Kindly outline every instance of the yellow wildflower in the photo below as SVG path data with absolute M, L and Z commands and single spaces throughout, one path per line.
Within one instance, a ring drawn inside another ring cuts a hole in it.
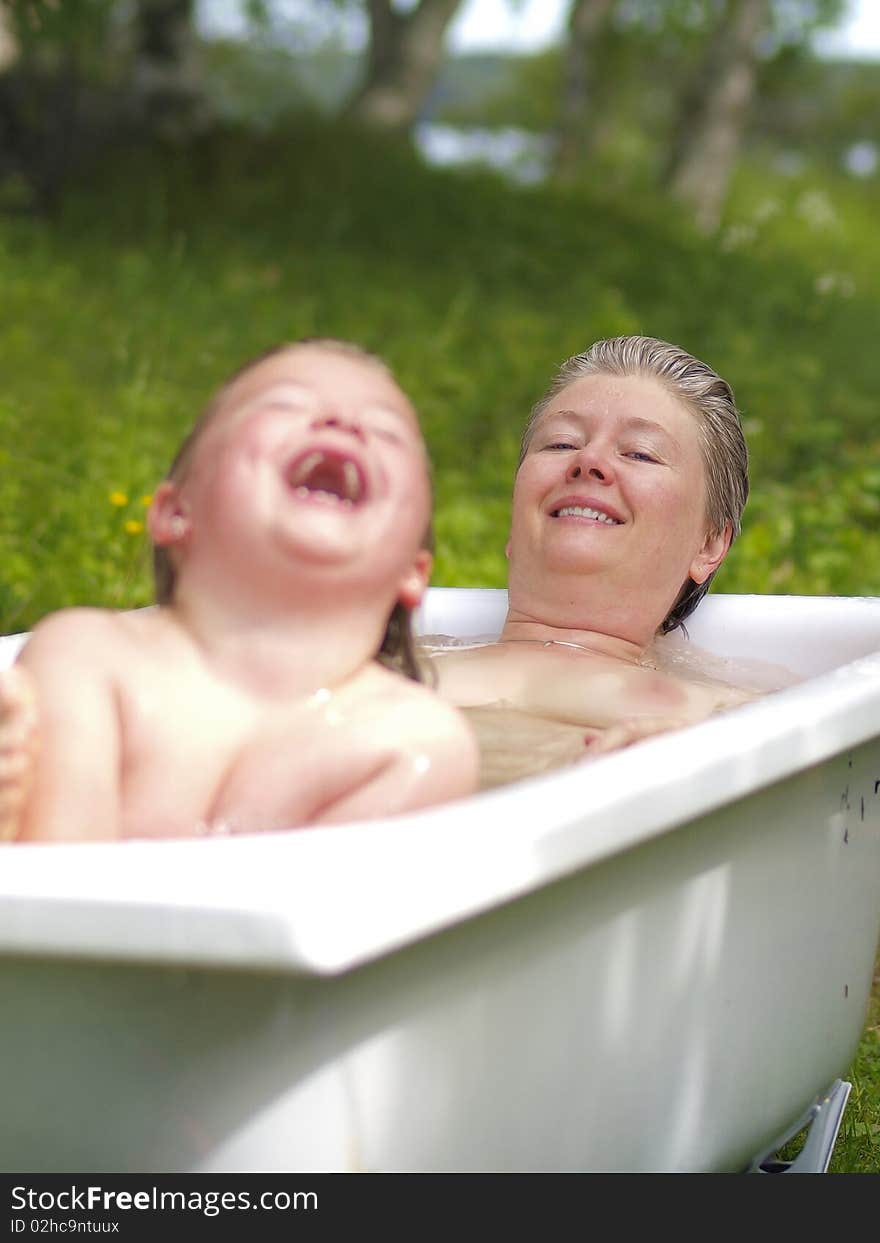
M 123 492 L 116 490 L 109 493 L 108 498 L 111 505 L 117 508 L 122 508 L 129 504 L 128 495 Z
M 129 519 L 124 524 L 124 529 L 128 534 L 135 535 L 142 533 L 144 529 L 144 523 L 135 519 Z
M 140 505 L 145 509 L 149 507 L 152 502 L 153 498 L 152 494 L 144 494 L 140 499 Z

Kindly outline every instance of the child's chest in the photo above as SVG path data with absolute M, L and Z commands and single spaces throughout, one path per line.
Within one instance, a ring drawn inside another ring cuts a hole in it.
M 313 820 L 322 809 L 362 780 L 381 759 L 367 726 L 358 694 L 349 688 L 264 703 L 207 679 L 164 680 L 160 675 L 134 686 L 121 705 L 124 742 L 121 781 L 124 835 L 151 836 L 252 832 L 296 827 Z

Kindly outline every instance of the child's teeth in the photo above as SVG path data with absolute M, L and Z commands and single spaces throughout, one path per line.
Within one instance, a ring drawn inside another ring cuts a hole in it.
M 355 501 L 359 499 L 361 491 L 360 476 L 356 466 L 353 462 L 347 461 L 344 464 L 344 475 L 347 498 L 350 501 Z

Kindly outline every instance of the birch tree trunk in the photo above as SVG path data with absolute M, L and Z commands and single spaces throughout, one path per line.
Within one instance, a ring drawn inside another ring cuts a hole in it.
M 5 71 L 17 61 L 19 54 L 19 46 L 9 16 L 4 7 L 0 4 L 0 73 Z
M 702 71 L 684 100 L 678 131 L 665 177 L 666 186 L 673 195 L 689 208 L 698 227 L 706 233 L 714 232 L 719 225 L 730 179 L 735 166 L 754 91 L 759 36 L 768 26 L 771 0 L 728 0 L 725 12 L 712 37 Z
M 444 56 L 446 31 L 462 0 L 421 0 L 408 14 L 396 11 L 389 0 L 366 0 L 370 23 L 370 38 L 365 79 L 348 105 L 349 114 L 378 128 L 407 130 L 414 124 L 421 106 L 435 80 Z
M 592 122 L 590 115 L 595 47 L 616 0 L 574 0 L 568 20 L 568 34 L 563 61 L 563 75 L 557 148 L 555 158 L 555 170 L 558 177 L 563 180 L 570 178 L 592 148 Z
M 204 119 L 200 67 L 193 21 L 194 0 L 137 0 L 133 18 L 132 42 L 133 64 L 131 81 L 136 109 L 151 128 L 184 136 L 198 128 Z

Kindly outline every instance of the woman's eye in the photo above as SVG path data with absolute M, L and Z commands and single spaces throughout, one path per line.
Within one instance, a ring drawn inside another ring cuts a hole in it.
M 546 450 L 574 450 L 577 446 L 570 442 L 558 441 L 556 442 L 552 442 L 542 447 Z
M 638 461 L 652 462 L 656 462 L 657 459 L 651 454 L 645 451 L 638 450 L 629 452 L 626 456 Z

